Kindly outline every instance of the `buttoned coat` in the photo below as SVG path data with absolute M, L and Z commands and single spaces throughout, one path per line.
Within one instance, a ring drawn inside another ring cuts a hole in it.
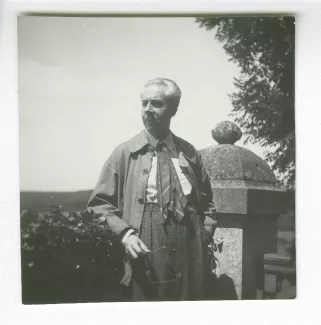
M 147 184 L 152 162 L 152 153 L 145 148 L 149 143 L 146 135 L 146 131 L 144 130 L 128 141 L 117 146 L 105 163 L 96 186 L 88 203 L 88 208 L 91 212 L 95 221 L 101 225 L 106 225 L 119 239 L 129 229 L 134 229 L 139 235 L 145 205 Z M 189 143 L 173 134 L 173 148 L 178 154 L 180 168 L 195 189 L 196 197 L 196 205 L 202 222 L 204 223 L 205 217 L 204 213 L 209 211 L 209 217 L 215 219 L 215 210 L 210 181 L 199 152 Z M 121 283 L 128 284 L 130 277 L 127 276 Z

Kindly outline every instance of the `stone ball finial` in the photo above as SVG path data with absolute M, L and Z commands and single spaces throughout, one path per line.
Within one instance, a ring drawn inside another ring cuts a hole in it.
M 234 123 L 229 121 L 224 121 L 219 123 L 218 123 L 212 131 L 211 131 L 213 139 L 219 143 L 220 144 L 233 144 L 239 140 L 240 140 L 242 136 L 242 132 L 240 128 Z

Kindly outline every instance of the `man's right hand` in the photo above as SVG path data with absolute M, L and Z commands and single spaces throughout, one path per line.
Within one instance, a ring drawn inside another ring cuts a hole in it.
M 126 240 L 124 244 L 126 254 L 132 259 L 137 259 L 139 256 L 150 252 L 150 251 L 146 246 L 136 235 L 132 234 Z

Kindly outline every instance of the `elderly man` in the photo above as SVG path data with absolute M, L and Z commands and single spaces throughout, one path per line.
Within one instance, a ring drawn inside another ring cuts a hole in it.
M 130 287 L 133 301 L 200 300 L 205 299 L 209 269 L 207 249 L 215 230 L 216 222 L 210 182 L 198 152 L 191 144 L 176 136 L 170 130 L 170 121 L 177 111 L 181 96 L 181 91 L 174 81 L 162 77 L 147 82 L 141 95 L 142 117 L 145 129 L 130 140 L 118 146 L 113 152 L 105 164 L 96 187 L 88 204 L 96 219 L 107 225 L 117 237 L 124 248 L 125 274 L 121 283 Z

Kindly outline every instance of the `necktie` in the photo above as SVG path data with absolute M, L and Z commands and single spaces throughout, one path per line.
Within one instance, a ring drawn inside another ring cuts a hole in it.
M 159 202 L 164 219 L 164 222 L 168 217 L 168 211 L 172 211 L 172 215 L 176 217 L 178 221 L 181 221 L 184 216 L 184 209 L 187 203 L 187 199 L 183 193 L 178 177 L 176 173 L 175 168 L 171 160 L 170 155 L 168 149 L 164 143 L 161 140 L 156 147 L 157 153 L 157 187 L 159 199 Z

